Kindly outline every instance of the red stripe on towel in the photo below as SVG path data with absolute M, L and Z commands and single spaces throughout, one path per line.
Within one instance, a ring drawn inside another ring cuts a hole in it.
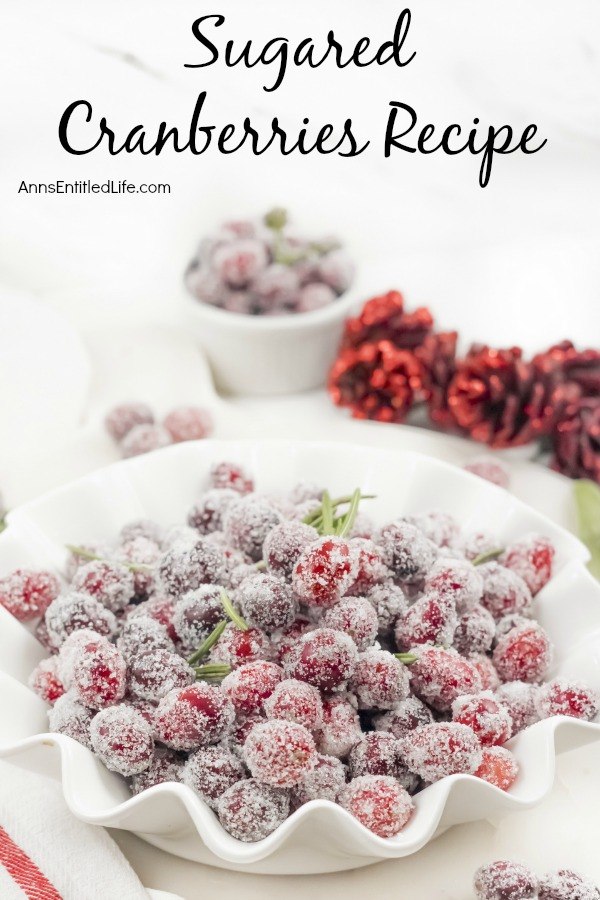
M 64 900 L 32 860 L 27 855 L 10 837 L 6 831 L 0 826 L 0 863 L 7 871 L 13 880 L 25 894 L 29 900 Z

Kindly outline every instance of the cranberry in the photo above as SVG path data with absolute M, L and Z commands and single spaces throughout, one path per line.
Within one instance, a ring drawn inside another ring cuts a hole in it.
M 503 860 L 499 860 L 479 868 L 474 877 L 474 887 L 477 900 L 532 900 L 537 897 L 538 881 L 534 874 L 526 867 L 517 863 Z
M 255 574 L 243 581 L 238 590 L 236 598 L 241 607 L 242 612 L 248 623 L 269 633 L 288 626 L 294 621 L 297 611 L 297 602 L 291 588 L 286 582 L 271 574 Z
M 256 725 L 249 734 L 244 745 L 244 757 L 251 774 L 263 783 L 276 787 L 288 788 L 299 783 L 304 775 L 316 765 L 317 755 L 314 739 L 307 729 L 292 721 L 272 720 L 262 724 Z
M 509 790 L 516 780 L 519 770 L 517 761 L 513 754 L 506 748 L 498 746 L 483 747 L 482 762 L 475 772 L 475 776 L 505 791 Z
M 513 722 L 507 709 L 498 701 L 494 697 L 491 690 L 468 696 L 462 696 L 456 699 L 452 705 L 453 721 L 469 726 L 475 733 L 483 745 L 495 745 L 505 743 L 512 735 Z
M 535 695 L 535 705 L 540 717 L 544 719 L 554 715 L 563 715 L 585 720 L 594 720 L 600 708 L 600 694 L 581 683 L 571 681 L 565 677 L 555 679 L 541 686 Z
M 344 632 L 352 638 L 359 651 L 365 650 L 373 644 L 378 632 L 378 620 L 374 607 L 365 597 L 347 597 L 326 611 L 321 621 L 321 626 Z
M 516 573 L 497 562 L 491 561 L 479 567 L 483 579 L 484 587 L 481 603 L 497 620 L 508 614 L 519 613 L 527 613 L 532 603 L 532 595 L 525 581 Z
M 551 578 L 555 549 L 549 539 L 537 535 L 533 535 L 528 538 L 510 545 L 506 550 L 501 559 L 502 564 L 522 578 L 534 596 L 540 591 Z
M 337 537 L 323 537 L 307 548 L 300 556 L 293 571 L 292 584 L 301 602 L 311 606 L 326 608 L 335 605 L 353 584 L 357 573 L 357 561 L 347 541 Z
M 472 663 L 462 657 L 454 650 L 434 647 L 422 646 L 414 649 L 418 660 L 410 666 L 411 687 L 418 697 L 440 712 L 449 711 L 455 699 L 463 694 L 470 694 L 481 690 L 481 679 L 478 671 Z
M 210 634 L 219 622 L 223 621 L 226 617 L 221 598 L 222 590 L 217 586 L 205 584 L 181 597 L 175 605 L 173 615 L 173 627 L 183 646 L 186 651 L 191 651 L 197 648 Z
M 364 775 L 354 779 L 341 790 L 338 800 L 339 804 L 356 818 L 361 824 L 380 837 L 385 838 L 392 837 L 401 831 L 410 819 L 414 806 L 409 794 L 394 778 L 374 775 Z
M 119 533 L 119 541 L 122 546 L 141 537 L 160 547 L 164 536 L 162 527 L 156 521 L 146 518 L 139 518 L 127 522 L 121 529 Z
M 393 628 L 399 617 L 405 613 L 408 608 L 408 602 L 402 589 L 390 582 L 378 585 L 371 589 L 367 596 L 367 598 L 374 608 L 378 617 L 379 631 L 383 634 L 388 634 Z
M 173 625 L 173 620 L 175 601 L 172 597 L 160 594 L 155 594 L 145 602 L 136 607 L 131 613 L 131 617 L 146 616 L 152 618 L 165 628 L 171 641 L 178 641 L 178 636 Z
M 98 709 L 111 705 L 124 697 L 126 686 L 126 663 L 118 649 L 102 636 L 97 636 L 94 640 L 90 640 L 80 648 L 72 667 L 72 688 L 80 701 L 89 708 Z
M 372 731 L 364 734 L 361 740 L 351 749 L 348 759 L 349 771 L 352 778 L 364 775 L 382 775 L 400 778 L 407 771 L 402 761 L 399 743 L 389 732 Z
M 269 640 L 263 632 L 255 628 L 249 628 L 245 631 L 241 630 L 231 622 L 225 629 L 218 642 L 212 649 L 210 658 L 213 663 L 228 665 L 234 669 L 247 663 L 268 658 L 270 650 Z
M 561 869 L 556 872 L 542 877 L 539 882 L 538 900 L 600 900 L 600 889 L 590 881 L 579 874 L 570 870 Z
M 73 691 L 68 691 L 58 698 L 48 713 L 49 726 L 50 730 L 72 738 L 92 750 L 90 734 L 90 725 L 95 713 L 80 702 Z
M 49 636 L 56 647 L 60 646 L 69 634 L 78 629 L 89 629 L 101 635 L 112 636 L 117 632 L 117 621 L 113 613 L 91 596 L 87 594 L 73 592 L 59 596 L 48 607 L 45 618 Z
M 304 550 L 319 539 L 319 534 L 312 526 L 296 521 L 291 520 L 282 522 L 274 527 L 266 536 L 263 546 L 263 555 L 269 571 L 287 580 L 291 579 L 294 568 L 299 557 Z
M 483 689 L 495 691 L 500 686 L 500 679 L 493 663 L 489 657 L 482 653 L 470 655 L 469 660 L 479 673 Z
M 134 577 L 131 571 L 121 564 L 104 560 L 94 560 L 79 568 L 75 574 L 72 583 L 73 590 L 88 594 L 93 597 L 105 607 L 115 613 L 123 611 L 135 594 Z
M 154 589 L 156 577 L 155 570 L 156 565 L 162 554 L 158 544 L 148 538 L 139 535 L 121 543 L 116 559 L 127 566 L 132 564 L 136 566 L 132 573 L 136 598 L 143 599 Z
M 88 644 L 97 642 L 99 638 L 98 634 L 90 629 L 80 629 L 71 633 L 62 644 L 57 655 L 57 673 L 65 688 L 69 689 L 72 685 L 74 665 Z
M 177 545 L 165 553 L 159 563 L 158 570 L 161 582 L 165 590 L 170 596 L 177 597 L 188 592 L 196 590 L 202 585 L 223 584 L 227 573 L 227 568 L 223 551 L 205 538 L 200 538 L 192 547 L 181 547 Z
M 508 490 L 510 482 L 510 477 L 508 469 L 500 460 L 492 456 L 483 456 L 472 460 L 472 461 L 464 466 L 465 470 L 482 478 L 498 486 Z
M 153 755 L 154 745 L 151 728 L 140 713 L 131 707 L 123 704 L 100 710 L 92 720 L 90 731 L 93 750 L 109 770 L 115 771 L 125 776 L 131 776 L 140 773 L 149 767 Z
M 286 679 L 279 683 L 265 702 L 264 708 L 268 718 L 291 721 L 302 725 L 312 732 L 321 727 L 323 722 L 323 706 L 320 693 L 317 688 L 304 682 L 291 679 Z
M 477 568 L 469 561 L 462 559 L 446 559 L 440 558 L 434 563 L 425 580 L 425 591 L 446 596 L 453 600 L 459 613 L 463 613 L 472 608 L 480 601 L 483 593 L 483 579 Z
M 163 420 L 163 426 L 168 432 L 175 443 L 202 439 L 208 437 L 213 429 L 213 421 L 212 416 L 207 410 L 193 406 L 186 406 L 172 409 Z
M 222 530 L 225 514 L 230 504 L 239 496 L 237 492 L 231 489 L 225 488 L 221 489 L 212 489 L 207 492 L 196 502 L 187 515 L 187 524 L 203 535 L 207 535 Z
M 401 521 L 386 525 L 380 530 L 378 542 L 382 550 L 384 563 L 389 567 L 400 581 L 417 581 L 425 576 L 433 564 L 436 554 L 435 546 L 416 526 Z
M 149 767 L 142 772 L 132 776 L 131 785 L 132 793 L 135 795 L 156 785 L 168 782 L 178 782 L 182 781 L 183 761 L 175 752 L 167 748 L 156 747 L 151 757 Z
M 227 749 L 219 746 L 202 747 L 191 755 L 184 766 L 182 774 L 182 781 L 204 800 L 212 809 L 217 810 L 219 799 L 227 789 L 245 778 L 245 770 L 241 761 Z
M 57 598 L 60 592 L 60 582 L 54 574 L 46 571 L 37 571 L 26 569 L 17 569 L 8 575 L 0 579 L 0 605 L 4 606 L 12 615 L 20 621 L 28 621 L 43 615 L 52 602 Z
M 224 531 L 227 541 L 234 547 L 240 550 L 254 561 L 259 561 L 262 557 L 262 550 L 265 539 L 269 533 L 281 520 L 280 514 L 277 510 L 268 500 L 260 498 L 255 495 L 249 495 L 241 497 L 229 505 L 224 517 Z
M 495 646 L 500 639 L 502 637 L 514 628 L 531 625 L 531 617 L 515 613 L 504 616 L 496 622 L 493 644 Z
M 195 682 L 195 672 L 182 657 L 166 649 L 154 649 L 137 655 L 130 663 L 128 682 L 129 691 L 134 698 L 143 699 L 157 702 L 173 689 L 187 686 Z
M 453 516 L 440 510 L 434 510 L 404 517 L 405 521 L 418 528 L 421 533 L 438 547 L 447 547 L 453 545 L 458 537 L 460 532 L 459 526 Z
M 237 713 L 249 715 L 262 712 L 266 701 L 271 695 L 283 678 L 283 670 L 274 663 L 262 660 L 258 660 L 238 667 L 223 679 L 222 690 L 232 703 Z
M 145 424 L 135 425 L 135 426 L 127 432 L 120 444 L 123 456 L 128 457 L 132 457 L 154 451 L 169 446 L 172 442 L 171 436 L 167 430 L 159 425 Z
M 349 592 L 354 595 L 364 595 L 377 585 L 382 583 L 391 576 L 383 561 L 382 552 L 371 539 L 353 538 L 350 542 L 351 551 L 355 554 L 357 562 L 356 579 Z
M 253 480 L 240 465 L 229 462 L 222 462 L 212 466 L 210 473 L 210 486 L 216 488 L 229 488 L 240 494 L 246 494 L 251 493 L 254 489 L 254 484 Z
M 533 683 L 541 681 L 547 672 L 552 659 L 553 649 L 549 639 L 543 628 L 537 623 L 532 622 L 512 629 L 499 640 L 493 652 L 493 661 L 502 681 L 512 681 L 519 680 Z
M 323 725 L 316 734 L 317 746 L 320 753 L 341 758 L 345 758 L 356 743 L 362 738 L 362 734 L 359 717 L 353 705 L 343 696 L 333 696 L 323 700 Z
M 272 638 L 277 660 L 283 666 L 297 640 L 303 635 L 314 630 L 316 626 L 311 621 L 304 617 L 300 616 L 295 619 L 290 626 L 277 635 Z
M 349 636 L 329 628 L 319 628 L 300 637 L 293 647 L 288 657 L 284 662 L 284 670 L 288 676 L 311 684 L 323 691 L 330 691 L 344 684 L 353 675 L 357 661 L 357 647 Z
M 433 722 L 433 715 L 429 708 L 417 698 L 411 695 L 402 700 L 386 713 L 374 717 L 373 722 L 376 729 L 390 732 L 395 738 L 400 739 L 415 728 Z
M 104 421 L 106 429 L 110 435 L 115 441 L 120 442 L 136 425 L 152 425 L 154 422 L 154 416 L 151 409 L 147 404 L 139 402 L 132 402 L 118 405 L 113 408 L 106 416 Z
M 57 648 L 54 643 L 48 632 L 47 625 L 43 617 L 36 625 L 34 631 L 35 637 L 48 653 L 53 654 L 57 652 Z
M 335 802 L 340 792 L 346 783 L 345 766 L 335 757 L 318 754 L 315 766 L 303 776 L 300 782 L 292 788 L 291 797 L 293 804 L 296 808 L 310 801 L 320 799 Z
M 110 558 L 114 552 L 114 548 L 106 542 L 95 541 L 91 542 L 80 543 L 77 548 L 70 550 L 65 565 L 65 577 L 67 581 L 71 582 L 76 572 L 81 566 L 86 565 L 90 561 L 89 556 L 91 555 L 100 558 Z
M 247 738 L 254 726 L 265 722 L 265 717 L 261 714 L 253 714 L 248 716 L 238 716 L 232 730 L 221 743 L 234 753 L 238 758 L 243 760 L 243 747 Z
M 233 288 L 247 287 L 268 265 L 268 255 L 266 247 L 260 240 L 250 237 L 241 237 L 230 241 L 219 243 L 215 248 L 212 255 L 212 266 L 224 283 Z
M 119 637 L 117 641 L 117 646 L 129 664 L 139 655 L 151 651 L 162 650 L 174 652 L 174 645 L 168 634 L 167 629 L 156 620 L 147 615 L 130 616 L 124 623 Z
M 197 683 L 187 687 L 173 689 L 158 704 L 155 721 L 156 736 L 163 743 L 177 750 L 192 750 L 202 746 L 216 742 L 227 734 L 234 721 L 234 708 L 219 686 Z
M 490 650 L 496 631 L 496 626 L 492 615 L 481 604 L 476 604 L 473 608 L 464 613 L 459 619 L 454 633 L 453 644 L 460 654 L 467 655 L 486 652 Z
M 440 722 L 421 726 L 408 732 L 401 740 L 401 747 L 404 761 L 410 770 L 428 782 L 435 782 L 446 776 L 457 774 L 473 774 L 482 762 L 482 752 L 480 742 L 470 727 L 461 724 Z
M 508 710 L 513 722 L 513 736 L 521 730 L 538 721 L 540 717 L 536 708 L 536 698 L 539 687 L 519 680 L 501 684 L 495 691 L 495 696 Z
M 457 617 L 455 603 L 447 594 L 431 593 L 419 598 L 397 621 L 395 627 L 395 639 L 399 650 L 407 650 L 412 646 L 431 643 L 447 645 L 451 644 L 457 624 Z
M 222 826 L 236 839 L 247 842 L 259 841 L 271 834 L 289 815 L 289 796 L 284 792 L 263 784 L 252 778 L 239 782 L 227 789 L 218 802 L 217 810 Z
M 65 693 L 65 688 L 58 674 L 58 660 L 56 656 L 53 656 L 40 661 L 31 674 L 28 683 L 30 688 L 43 700 L 51 706 Z
M 409 695 L 409 674 L 407 668 L 392 654 L 386 651 L 373 648 L 360 655 L 353 675 L 350 684 L 352 690 L 356 695 L 360 707 L 364 709 L 390 709 Z
M 482 532 L 473 532 L 461 537 L 457 543 L 457 547 L 461 551 L 465 558 L 472 561 L 483 554 L 495 551 L 501 546 L 498 538 L 493 535 Z

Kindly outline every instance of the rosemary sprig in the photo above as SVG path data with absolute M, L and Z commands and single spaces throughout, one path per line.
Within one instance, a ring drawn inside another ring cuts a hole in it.
M 403 653 L 395 653 L 394 656 L 405 665 L 409 665 L 417 661 L 418 657 L 413 654 L 409 653 Z
M 328 491 L 324 491 L 322 497 L 322 526 L 321 533 L 326 534 L 330 534 L 334 533 L 334 524 L 333 507 L 331 497 Z
M 220 680 L 226 676 L 231 670 L 230 666 L 223 664 L 208 664 L 195 667 L 194 666 L 197 680 L 214 681 Z
M 349 527 L 343 534 L 348 534 L 357 515 L 353 510 L 355 505 L 357 511 L 360 500 L 373 499 L 376 495 L 368 494 L 362 494 L 358 488 L 350 495 L 346 495 L 332 499 L 328 492 L 324 492 L 321 504 L 305 516 L 302 521 L 313 527 L 321 534 L 339 534 L 351 512 L 353 517 Z M 351 504 L 350 509 L 340 516 L 336 515 L 338 508 L 346 504 Z M 329 504 L 331 508 L 333 522 L 325 521 L 325 517 L 329 515 Z M 330 530 L 326 530 L 327 525 L 331 525 Z
M 228 623 L 226 619 L 217 624 L 210 634 L 200 645 L 188 659 L 187 661 L 190 666 L 194 666 L 201 659 L 206 656 L 210 649 L 217 643 Z
M 123 566 L 133 572 L 150 572 L 154 569 L 151 565 L 143 564 L 129 563 L 118 560 L 112 560 L 94 553 L 81 546 L 66 544 L 66 548 L 73 554 L 90 561 L 101 560 L 99 561 L 114 562 Z
M 221 602 L 226 613 L 229 618 L 240 630 L 245 631 L 249 629 L 248 625 L 235 609 L 226 591 L 222 588 L 221 593 Z
M 341 521 L 336 530 L 336 534 L 342 537 L 347 536 L 351 531 L 357 516 L 361 497 L 360 489 L 357 488 L 353 493 L 348 510 L 341 520 Z
M 473 565 L 477 566 L 496 559 L 501 556 L 504 551 L 504 548 L 495 548 L 483 552 L 476 556 L 472 561 Z

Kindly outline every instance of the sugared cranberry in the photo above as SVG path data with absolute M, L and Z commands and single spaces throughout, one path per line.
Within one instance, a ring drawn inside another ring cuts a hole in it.
M 244 580 L 238 590 L 236 597 L 237 601 L 240 605 L 244 617 L 248 623 L 269 633 L 287 627 L 294 621 L 297 611 L 297 602 L 290 586 L 280 578 L 268 573 L 257 573 Z
M 154 422 L 154 416 L 152 410 L 147 404 L 140 402 L 133 402 L 120 404 L 109 411 L 104 420 L 106 429 L 111 437 L 119 443 L 136 425 L 152 425 Z
M 506 747 L 493 746 L 483 748 L 481 764 L 475 772 L 475 776 L 505 791 L 509 790 L 516 780 L 519 772 L 519 767 L 515 757 Z
M 354 673 L 357 661 L 357 650 L 353 640 L 347 635 L 329 628 L 318 628 L 298 638 L 284 663 L 284 670 L 289 677 L 308 682 L 323 691 L 330 691 L 344 684 Z
M 225 461 L 212 466 L 209 478 L 211 487 L 224 489 L 229 488 L 240 494 L 246 494 L 251 493 L 254 489 L 254 482 L 251 476 L 240 465 L 230 462 Z
M 41 660 L 30 675 L 28 683 L 30 688 L 43 700 L 51 706 L 65 693 L 65 688 L 58 674 L 58 660 L 56 656 L 52 656 Z
M 148 768 L 153 756 L 154 744 L 151 728 L 142 715 L 130 706 L 123 704 L 100 710 L 93 719 L 90 728 L 92 746 L 94 751 L 109 770 L 115 771 L 125 776 L 131 776 L 141 772 Z
M 231 730 L 221 743 L 225 746 L 240 759 L 243 760 L 243 747 L 247 738 L 254 726 L 265 722 L 265 717 L 261 714 L 253 714 L 248 716 L 238 716 Z
M 132 777 L 131 784 L 132 793 L 137 794 L 156 785 L 168 782 L 178 782 L 182 781 L 183 759 L 175 752 L 167 748 L 155 747 L 148 768 Z
M 418 697 L 440 712 L 448 711 L 456 698 L 464 694 L 471 694 L 481 690 L 481 679 L 478 671 L 472 663 L 461 657 L 455 650 L 424 646 L 413 648 L 418 660 L 410 666 L 411 687 Z
M 275 787 L 288 788 L 298 784 L 304 775 L 316 765 L 317 755 L 314 739 L 305 727 L 293 722 L 280 720 L 272 720 L 262 724 L 256 725 L 249 734 L 244 745 L 244 757 L 251 774 L 260 781 Z
M 484 554 L 498 549 L 501 545 L 497 537 L 491 534 L 483 532 L 472 532 L 463 536 L 458 540 L 456 545 L 465 558 L 472 561 Z
M 541 685 L 535 696 L 535 705 L 540 718 L 544 719 L 554 715 L 563 715 L 585 720 L 594 720 L 600 708 L 600 693 L 583 684 L 562 677 Z
M 262 558 L 262 550 L 265 539 L 269 533 L 281 520 L 281 516 L 277 509 L 267 500 L 253 495 L 241 497 L 229 505 L 225 514 L 223 527 L 227 541 L 234 547 L 242 551 L 255 562 Z
M 373 724 L 379 730 L 390 732 L 395 738 L 400 739 L 410 731 L 421 725 L 430 724 L 433 720 L 433 715 L 430 709 L 416 697 L 411 695 L 402 700 L 388 712 L 374 717 Z
M 379 533 L 378 543 L 383 553 L 383 561 L 399 580 L 410 582 L 424 578 L 434 562 L 436 551 L 435 545 L 425 536 L 420 529 L 406 522 L 401 521 L 384 526 Z
M 174 443 L 203 439 L 209 436 L 213 429 L 213 418 L 208 410 L 193 406 L 183 406 L 171 410 L 165 417 L 162 424 L 169 433 Z
M 150 598 L 135 608 L 130 615 L 133 618 L 138 616 L 149 617 L 160 623 L 166 630 L 169 637 L 172 641 L 177 641 L 178 637 L 173 625 L 173 619 L 175 603 L 174 598 L 164 594 L 156 593 Z
M 195 590 L 188 593 L 179 599 L 175 605 L 172 620 L 175 631 L 186 651 L 191 651 L 197 648 L 210 634 L 219 622 L 226 618 L 221 598 L 222 592 L 218 586 L 204 584 Z
M 353 538 L 350 542 L 351 552 L 355 553 L 357 564 L 355 581 L 348 593 L 357 596 L 366 595 L 375 586 L 384 582 L 390 577 L 390 572 L 384 563 L 382 552 L 378 546 L 371 539 Z
M 478 567 L 483 578 L 484 588 L 481 603 L 495 618 L 499 619 L 508 614 L 525 613 L 530 609 L 532 602 L 532 595 L 525 581 L 516 573 L 495 561 L 491 561 Z
M 263 547 L 263 556 L 269 571 L 278 576 L 290 581 L 294 567 L 299 557 L 304 550 L 319 539 L 318 532 L 313 527 L 298 521 L 291 520 L 282 522 L 274 527 L 267 535 Z
M 600 900 L 600 889 L 585 877 L 571 870 L 562 869 L 542 877 L 539 882 L 538 900 Z
M 481 744 L 470 727 L 457 723 L 448 723 L 440 722 L 421 726 L 407 733 L 401 740 L 401 748 L 404 760 L 409 769 L 428 782 L 434 782 L 444 777 L 455 774 L 473 774 L 481 764 L 482 756 Z
M 174 645 L 169 636 L 165 627 L 148 615 L 136 615 L 128 618 L 124 623 L 119 637 L 117 641 L 117 646 L 129 664 L 139 655 L 149 651 L 164 650 L 174 652 Z
M 128 687 L 132 697 L 157 702 L 174 688 L 184 687 L 191 684 L 195 681 L 195 672 L 182 657 L 165 649 L 154 649 L 137 655 L 130 663 L 128 675 Z
M 351 689 L 358 699 L 359 707 L 363 709 L 390 709 L 409 695 L 409 676 L 408 669 L 392 654 L 387 651 L 372 648 L 360 655 L 350 682 Z
M 226 561 L 222 550 L 205 537 L 200 539 L 191 547 L 181 547 L 177 545 L 165 553 L 159 563 L 158 569 L 160 580 L 165 590 L 170 596 L 177 597 L 194 590 L 205 584 L 223 584 L 227 573 Z
M 500 860 L 478 868 L 474 878 L 474 887 L 477 900 L 532 900 L 537 897 L 538 881 L 534 874 L 526 867 L 517 863 L 504 860 Z
M 453 643 L 455 648 L 463 655 L 468 655 L 487 652 L 491 647 L 496 631 L 496 624 L 491 614 L 481 604 L 476 604 L 473 608 L 464 613 L 459 619 L 454 634 Z
M 137 518 L 126 523 L 121 529 L 119 533 L 119 541 L 121 545 L 128 543 L 142 537 L 156 545 L 161 546 L 164 535 L 162 527 L 158 523 L 151 519 L 145 518 Z
M 356 818 L 361 824 L 380 837 L 389 838 L 399 833 L 411 817 L 414 807 L 410 795 L 394 778 L 374 775 L 364 775 L 354 779 L 341 790 L 338 799 L 339 804 Z
M 72 688 L 78 698 L 84 705 L 94 709 L 99 709 L 113 704 L 124 697 L 126 688 L 126 663 L 118 649 L 102 636 L 97 636 L 94 640 L 90 640 L 82 646 L 73 663 L 72 670 Z
M 480 477 L 489 482 L 505 489 L 509 489 L 510 479 L 508 467 L 497 458 L 492 456 L 482 456 L 474 459 L 463 467 L 465 470 Z
M 258 660 L 238 667 L 223 679 L 221 686 L 224 693 L 230 700 L 238 713 L 249 715 L 262 713 L 266 701 L 273 693 L 283 678 L 283 670 L 276 664 L 263 660 Z
M 495 691 L 500 686 L 500 679 L 491 658 L 483 653 L 477 653 L 469 656 L 469 660 L 479 673 L 481 680 L 483 689 Z
M 337 757 L 341 759 L 345 758 L 353 747 L 362 737 L 362 733 L 358 714 L 354 706 L 343 696 L 333 696 L 323 700 L 323 725 L 316 734 L 317 746 L 320 753 Z
M 289 815 L 289 797 L 287 793 L 264 784 L 253 778 L 239 782 L 228 788 L 218 801 L 217 810 L 222 825 L 234 838 L 246 842 L 252 842 L 262 840 L 274 831 Z
M 111 636 L 116 633 L 118 625 L 114 614 L 89 594 L 73 593 L 61 595 L 54 600 L 47 609 L 45 619 L 49 635 L 55 646 L 59 647 L 72 632 L 81 629 L 89 629 L 101 635 Z
M 382 775 L 400 778 L 406 770 L 402 760 L 398 741 L 388 732 L 373 731 L 365 734 L 359 742 L 351 749 L 348 759 L 349 772 L 352 778 L 364 775 Z
M 122 611 L 129 603 L 135 592 L 134 577 L 131 571 L 121 564 L 105 560 L 94 560 L 79 568 L 74 577 L 72 583 L 73 590 L 88 594 L 114 613 Z
M 136 599 L 143 599 L 154 589 L 156 578 L 156 565 L 162 553 L 158 544 L 154 541 L 141 535 L 122 542 L 117 554 L 117 561 L 127 566 L 134 565 L 135 567 L 132 571 Z
M 408 608 L 408 601 L 403 591 L 399 586 L 387 582 L 376 586 L 368 593 L 367 598 L 374 608 L 378 619 L 380 633 L 387 635 L 393 628 L 398 619 Z
M 446 596 L 453 600 L 457 610 L 461 614 L 474 607 L 481 599 L 483 592 L 483 579 L 477 568 L 469 560 L 459 559 L 448 559 L 440 558 L 434 562 L 425 580 L 425 591 Z
M 47 625 L 43 617 L 36 625 L 34 631 L 35 637 L 48 653 L 53 654 L 57 652 L 57 648 L 54 643 L 48 632 Z
M 183 768 L 182 781 L 203 799 L 211 808 L 216 810 L 220 798 L 227 789 L 244 779 L 246 774 L 243 764 L 235 755 L 225 748 L 220 746 L 202 747 L 191 755 Z
M 95 713 L 81 703 L 73 691 L 68 691 L 58 698 L 48 713 L 49 726 L 50 730 L 70 737 L 87 747 L 91 750 L 90 725 Z
M 44 614 L 50 605 L 58 596 L 60 592 L 60 583 L 57 577 L 50 572 L 25 569 L 17 569 L 8 575 L 0 579 L 0 605 L 4 606 L 12 615 L 20 621 L 28 621 Z
M 495 695 L 508 710 L 513 722 L 513 735 L 539 720 L 539 715 L 536 706 L 536 701 L 538 686 L 518 680 L 501 684 L 495 691 Z
M 303 635 L 315 629 L 315 624 L 303 616 L 298 616 L 289 627 L 285 629 L 279 634 L 272 637 L 273 646 L 277 660 L 283 666 L 297 640 Z
M 231 503 L 239 496 L 237 492 L 231 489 L 213 489 L 206 492 L 194 505 L 190 510 L 187 517 L 188 525 L 195 529 L 202 535 L 207 535 L 222 530 L 225 513 Z
M 359 651 L 364 651 L 373 644 L 378 632 L 378 622 L 377 615 L 373 606 L 366 597 L 346 597 L 326 611 L 320 623 L 324 627 L 344 632 L 352 638 Z
M 303 776 L 300 782 L 292 788 L 291 797 L 293 805 L 298 807 L 310 801 L 320 799 L 335 802 L 340 792 L 346 783 L 346 769 L 342 762 L 335 757 L 318 754 L 315 766 Z
M 534 597 L 551 578 L 555 549 L 553 545 L 549 539 L 538 535 L 533 535 L 525 539 L 509 545 L 501 558 L 502 564 L 522 578 Z
M 300 556 L 292 574 L 292 585 L 300 601 L 310 606 L 325 608 L 335 605 L 353 584 L 356 578 L 357 568 L 356 556 L 352 553 L 349 543 L 341 538 L 325 536 L 312 544 Z
M 221 664 L 228 665 L 233 669 L 248 663 L 268 658 L 270 654 L 270 647 L 268 638 L 265 633 L 255 628 L 249 628 L 245 630 L 241 630 L 231 622 L 226 628 L 211 652 L 211 662 Z
M 534 683 L 541 681 L 547 672 L 552 659 L 553 649 L 547 634 L 538 623 L 532 623 L 514 628 L 500 638 L 493 652 L 493 661 L 502 681 L 514 681 L 518 680 Z
M 399 650 L 407 650 L 413 646 L 430 643 L 446 645 L 451 645 L 458 620 L 455 603 L 448 595 L 435 592 L 421 597 L 397 620 L 395 627 L 395 639 Z
M 319 690 L 308 683 L 292 679 L 285 679 L 278 684 L 265 702 L 264 708 L 268 718 L 295 722 L 302 725 L 312 732 L 321 727 L 323 722 L 323 705 Z
M 172 444 L 172 438 L 168 431 L 160 425 L 148 424 L 139 424 L 130 429 L 120 443 L 121 451 L 126 458 L 144 454 L 150 452 L 163 448 Z
M 156 736 L 163 743 L 177 750 L 191 750 L 216 742 L 227 734 L 233 723 L 235 715 L 233 706 L 219 687 L 202 683 L 197 683 L 188 687 L 173 689 L 159 703 L 155 719 Z
M 452 705 L 453 721 L 469 726 L 476 734 L 482 745 L 487 746 L 503 744 L 512 736 L 513 722 L 507 708 L 496 699 L 490 691 L 457 698 Z

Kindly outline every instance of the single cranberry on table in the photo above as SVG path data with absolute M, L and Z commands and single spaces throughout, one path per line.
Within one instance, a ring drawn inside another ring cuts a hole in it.
M 154 415 L 150 407 L 146 404 L 142 402 L 131 402 L 117 405 L 109 411 L 104 420 L 105 427 L 110 436 L 119 443 L 135 426 L 142 425 L 154 425 Z
M 508 490 L 510 483 L 510 473 L 508 468 L 501 460 L 493 456 L 490 455 L 478 457 L 465 464 L 464 469 L 469 472 L 478 476 L 491 483 Z
M 173 443 L 170 433 L 162 426 L 154 424 L 140 424 L 133 427 L 125 436 L 120 443 L 121 450 L 124 457 L 128 458 L 154 451 L 170 445 Z
M 233 725 L 235 714 L 233 706 L 219 686 L 197 683 L 190 686 L 172 690 L 159 702 L 155 719 L 155 733 L 158 740 L 175 750 L 192 750 L 216 742 L 227 735 Z
M 533 872 L 521 864 L 505 860 L 499 860 L 480 867 L 474 875 L 474 887 L 477 900 L 535 900 L 538 896 L 538 881 Z
M 341 806 L 349 812 L 368 829 L 380 837 L 387 838 L 392 837 L 400 832 L 408 822 L 413 812 L 414 806 L 409 793 L 392 777 L 372 775 L 365 775 L 353 779 L 340 793 L 338 800 Z
M 539 883 L 538 900 L 600 900 L 600 888 L 583 876 L 571 870 L 561 869 L 556 872 L 551 873 L 541 877 Z
M 61 588 L 59 579 L 51 572 L 41 570 L 17 569 L 0 579 L 0 605 L 4 606 L 12 615 L 20 621 L 29 621 L 43 615 L 54 600 L 58 597 Z
M 220 746 L 210 746 L 201 748 L 190 755 L 182 769 L 181 780 L 205 801 L 211 808 L 216 810 L 220 798 L 228 788 L 241 781 L 246 777 L 246 771 L 240 759 L 224 747 Z
M 205 409 L 194 406 L 183 406 L 172 409 L 164 418 L 162 424 L 174 443 L 203 439 L 209 436 L 213 429 L 213 419 L 211 413 Z
M 220 821 L 232 837 L 245 842 L 253 842 L 263 840 L 288 818 L 290 804 L 289 793 L 262 783 L 252 778 L 236 783 L 226 790 L 218 801 L 217 810 Z
M 303 726 L 293 722 L 280 720 L 271 720 L 253 727 L 244 744 L 244 759 L 253 777 L 274 787 L 289 788 L 299 783 L 304 775 L 316 766 L 317 752 L 314 739 L 310 732 Z
M 150 766 L 154 749 L 154 742 L 151 728 L 142 715 L 130 706 L 124 704 L 120 704 L 102 710 L 96 714 L 92 720 L 90 728 L 91 741 L 94 752 L 109 769 L 125 776 L 130 776 L 140 773 Z
M 263 660 L 258 660 L 240 666 L 227 675 L 220 684 L 224 693 L 230 700 L 238 714 L 250 715 L 262 713 L 265 707 L 265 703 L 277 688 L 284 677 L 284 671 L 274 663 Z

